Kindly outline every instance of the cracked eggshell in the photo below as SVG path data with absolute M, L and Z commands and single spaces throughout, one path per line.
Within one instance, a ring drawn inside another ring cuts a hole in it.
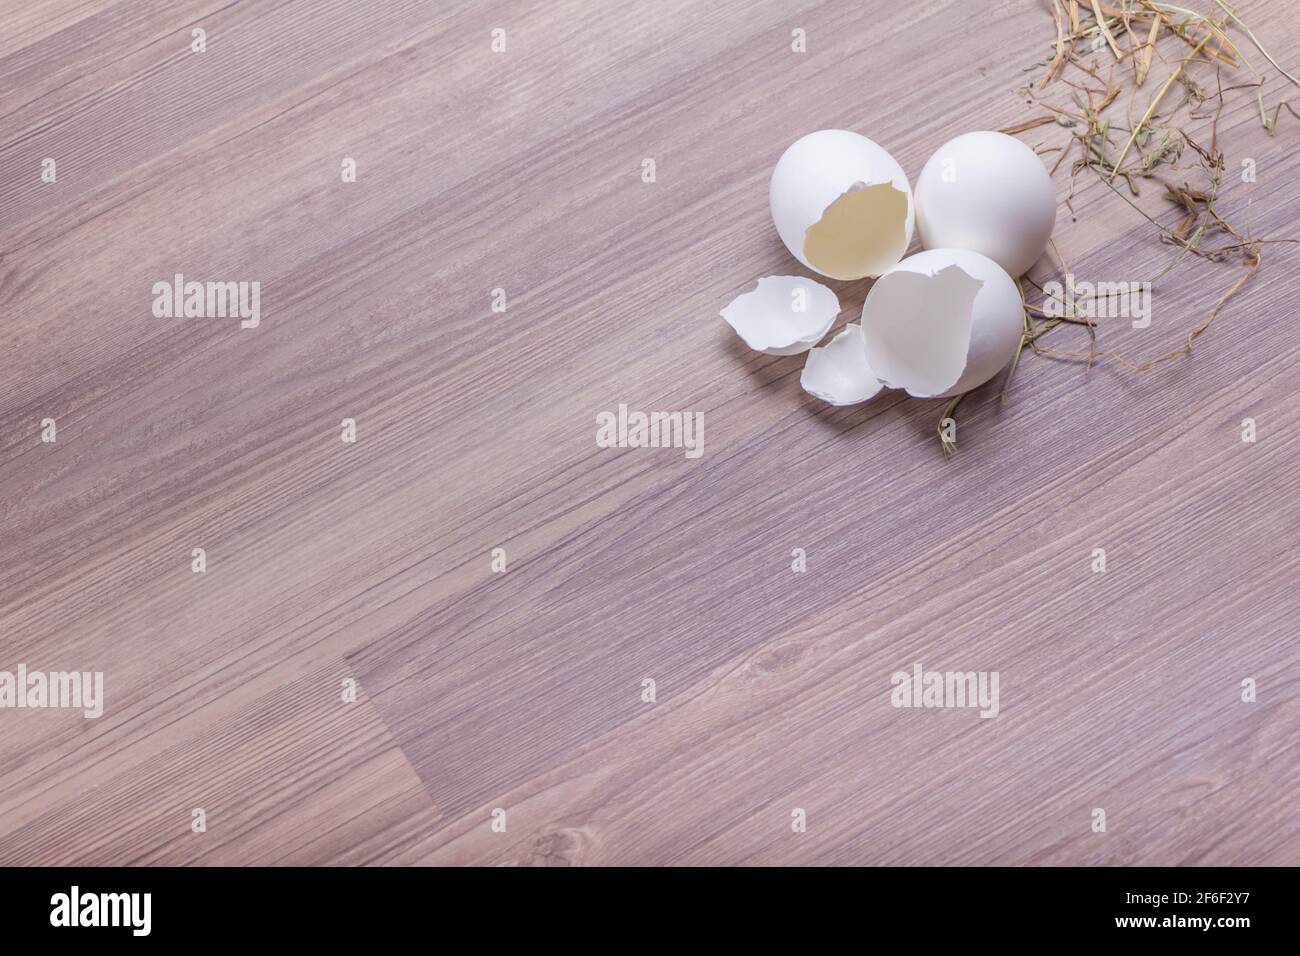
M 735 299 L 719 312 L 750 348 L 771 355 L 785 356 L 805 352 L 817 343 L 829 330 L 840 310 L 838 298 L 832 290 L 810 279 L 790 276 L 771 276 L 759 279 L 755 288 Z
M 803 389 L 815 397 L 832 405 L 844 406 L 862 403 L 872 398 L 884 387 L 867 363 L 861 325 L 849 324 L 825 346 L 811 349 L 800 379 Z
M 1023 304 L 1016 284 L 1002 267 L 984 255 L 964 249 L 933 249 L 910 256 L 877 280 L 864 300 L 862 323 L 866 362 L 885 385 L 904 389 L 914 397 L 953 397 L 988 381 L 1011 360 L 1023 331 Z
M 1034 150 L 1007 134 L 979 130 L 959 136 L 942 145 L 926 163 L 918 179 L 915 192 L 916 220 L 921 243 L 927 249 L 950 248 L 970 249 L 992 259 L 1014 278 L 1028 271 L 1045 250 L 1055 223 L 1056 197 L 1049 173 Z
M 912 192 L 907 177 L 893 157 L 871 139 L 847 130 L 822 130 L 808 134 L 791 145 L 780 158 L 772 174 L 769 196 L 773 220 L 784 244 L 801 263 L 821 275 L 843 280 L 878 276 L 900 261 L 913 235 L 914 215 Z

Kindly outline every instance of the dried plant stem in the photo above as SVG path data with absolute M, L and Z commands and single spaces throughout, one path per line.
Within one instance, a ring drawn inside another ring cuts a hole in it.
M 1111 190 L 1174 242 L 1182 247 L 1182 251 L 1163 269 L 1149 281 L 1153 283 L 1172 269 L 1186 252 L 1195 250 L 1196 244 L 1205 229 L 1203 223 L 1198 222 L 1197 227 L 1191 235 L 1186 237 L 1180 236 L 1172 229 L 1157 221 L 1143 210 L 1135 203 L 1112 185 L 1099 171 L 1099 177 Z
M 1183 71 L 1186 65 L 1201 49 L 1213 34 L 1207 33 L 1194 50 L 1191 56 L 1183 60 L 1158 91 L 1143 117 L 1134 127 L 1127 142 L 1114 164 L 1110 179 L 1112 183 L 1119 171 L 1124 159 L 1143 126 L 1151 119 L 1164 96 Z
M 1059 73 L 1063 66 L 1066 54 L 1064 30 L 1060 5 L 1060 0 L 1053 0 L 1053 13 L 1057 33 L 1056 48 L 1056 53 L 1039 85 L 1040 89 L 1044 87 Z
M 1189 333 L 1185 345 L 1181 348 L 1142 363 L 1136 363 L 1119 353 L 1110 351 L 1099 353 L 1101 357 L 1112 359 L 1132 371 L 1139 373 L 1145 372 L 1163 363 L 1192 354 L 1194 341 L 1208 330 L 1228 300 L 1257 272 L 1260 265 L 1260 257 L 1256 254 L 1243 261 L 1243 265 L 1248 269 L 1247 273 L 1234 282 L 1216 302 L 1208 317 Z M 1059 350 L 1034 345 L 1035 352 L 1052 357 L 1080 360 L 1093 358 L 1094 353 Z
M 1265 49 L 1245 23 L 1238 18 L 1234 10 L 1222 0 L 1215 0 L 1216 3 L 1225 13 L 1246 35 L 1259 52 L 1263 55 L 1276 70 L 1294 84 L 1300 87 L 1300 80 L 1281 67 L 1277 62 Z
M 1284 106 L 1293 117 L 1300 119 L 1300 114 L 1291 106 L 1289 101 L 1281 101 L 1276 106 L 1271 120 L 1264 118 L 1264 126 L 1271 136 L 1274 133 L 1281 110 Z M 1262 109 L 1262 97 L 1260 103 Z
M 1147 78 L 1152 62 L 1155 49 L 1157 36 L 1163 21 L 1162 15 L 1157 12 L 1152 18 L 1151 26 L 1148 36 L 1138 60 L 1137 71 L 1135 79 L 1135 85 L 1140 88 Z
M 1205 55 L 1216 59 L 1233 68 L 1237 67 L 1236 57 L 1241 57 L 1240 52 L 1223 30 L 1206 16 L 1184 8 L 1148 0 L 1144 0 L 1145 5 L 1154 13 L 1159 13 L 1164 15 L 1172 33 L 1191 46 L 1195 46 L 1187 28 L 1188 22 L 1204 23 L 1221 45 L 1217 48 L 1207 46 L 1204 51 Z M 1174 25 L 1171 18 L 1172 13 L 1186 17 L 1187 22 Z
M 1100 8 L 1099 0 L 1091 0 L 1091 4 L 1099 30 L 1106 40 L 1118 62 L 1123 60 L 1123 55 L 1119 49 L 1114 37 L 1106 23 L 1106 19 Z
M 1015 279 L 1021 300 L 1023 313 L 1023 328 L 1007 373 L 1000 395 L 1000 402 L 1005 406 L 1011 382 L 1016 372 L 1024 347 L 1031 341 L 1034 332 L 1033 325 L 1021 280 Z
M 962 393 L 949 400 L 945 406 L 937 427 L 941 447 L 945 457 L 952 455 L 956 450 L 956 443 L 955 438 L 950 441 L 944 427 L 945 422 L 953 418 L 955 410 L 967 393 Z
M 1056 117 L 1050 116 L 1042 116 L 1034 119 L 1000 129 L 999 132 L 1009 135 L 1014 135 L 1035 128 L 1056 123 Z
M 1110 293 L 1064 293 L 1027 275 L 1016 281 L 1022 304 L 1022 328 L 1000 394 L 1005 403 L 1027 347 L 1039 356 L 1091 365 L 1103 358 L 1138 373 L 1191 354 L 1198 338 L 1210 329 L 1226 305 L 1261 268 L 1261 251 L 1266 244 L 1300 243 L 1294 238 L 1255 238 L 1250 227 L 1248 198 L 1245 228 L 1238 229 L 1216 209 L 1225 173 L 1225 158 L 1217 137 L 1227 91 L 1253 90 L 1264 129 L 1272 134 L 1284 108 L 1299 120 L 1300 112 L 1284 99 L 1266 112 L 1261 91 L 1264 79 L 1226 32 L 1239 27 L 1273 67 L 1299 86 L 1300 80 L 1283 70 L 1238 17 L 1229 0 L 1209 0 L 1210 13 L 1203 14 L 1155 0 L 1052 0 L 1056 30 L 1055 54 L 1039 89 L 1058 77 L 1071 91 L 1072 109 L 1042 101 L 1031 86 L 1022 91 L 1048 113 L 1008 127 L 1007 132 L 1020 133 L 1057 124 L 1070 130 L 1070 141 L 1053 168 L 1054 173 L 1067 155 L 1076 155 L 1070 174 L 1070 190 L 1063 202 L 1072 214 L 1078 175 L 1085 167 L 1156 229 L 1158 239 L 1177 248 L 1143 286 L 1160 286 L 1188 253 L 1207 262 L 1238 261 L 1246 271 L 1235 277 L 1186 337 L 1181 347 L 1152 359 L 1137 362 L 1113 350 L 1098 351 L 1099 331 L 1106 327 L 1091 316 L 1112 314 L 1085 305 L 1099 302 Z M 1136 123 L 1130 107 L 1126 122 L 1115 123 L 1103 113 L 1125 92 L 1132 99 L 1149 75 L 1162 36 L 1166 31 L 1191 48 L 1184 58 L 1171 62 L 1172 73 L 1165 79 Z M 1160 222 L 1133 200 L 1143 180 L 1154 180 L 1182 216 L 1171 226 Z M 1097 49 L 1104 36 L 1118 59 L 1133 58 L 1133 74 L 1112 64 L 1104 79 L 1095 59 L 1083 60 L 1077 43 Z M 1056 349 L 1044 345 L 1044 337 L 1063 326 L 1082 326 L 1089 335 L 1088 351 Z M 1171 118 L 1185 108 L 1189 121 L 1211 119 L 1208 146 L 1202 146 Z M 1249 70 L 1254 81 L 1224 87 L 1221 64 Z M 1190 65 L 1199 62 L 1214 64 L 1214 93 L 1207 92 Z M 1073 276 L 1055 243 L 1049 244 L 1058 271 L 1052 278 Z M 1175 83 L 1184 89 L 1183 101 L 1175 108 L 1160 111 Z M 1114 162 L 1110 133 L 1126 129 L 1126 141 Z M 1200 185 L 1181 178 L 1185 169 L 1199 170 L 1205 178 Z M 946 441 L 941 419 L 939 432 L 945 455 L 955 451 L 955 442 Z M 1121 29 L 1130 36 L 1126 51 L 1115 41 Z M 1026 295 L 1031 286 L 1044 297 L 1031 305 Z M 1064 75 L 1067 64 L 1089 79 Z M 951 418 L 959 398 L 945 408 L 944 419 Z M 1123 176 L 1128 191 L 1114 182 Z M 1190 166 L 1180 160 L 1195 153 Z

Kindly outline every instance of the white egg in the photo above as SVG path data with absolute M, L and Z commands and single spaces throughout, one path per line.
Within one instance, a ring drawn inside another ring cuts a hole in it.
M 960 135 L 941 146 L 923 167 L 915 191 L 917 227 L 922 245 L 927 249 L 946 248 L 970 249 L 994 260 L 1011 276 L 1017 277 L 1028 271 L 1045 250 L 1055 222 L 1056 197 L 1049 173 L 1035 152 L 1016 138 L 998 132 L 982 131 Z
M 883 148 L 862 135 L 847 130 L 821 130 L 804 136 L 788 147 L 777 163 L 771 179 L 769 197 L 773 220 L 784 244 L 800 262 L 821 275 L 844 280 L 878 276 L 901 259 L 911 239 L 915 219 L 910 185 L 901 167 Z
M 1023 331 L 1023 303 L 1017 286 L 1004 269 L 987 256 L 964 249 L 932 249 L 908 257 L 878 279 L 869 291 L 863 306 L 861 323 L 868 367 L 885 385 L 906 390 L 912 397 L 950 397 L 967 391 L 991 379 L 1012 358 Z

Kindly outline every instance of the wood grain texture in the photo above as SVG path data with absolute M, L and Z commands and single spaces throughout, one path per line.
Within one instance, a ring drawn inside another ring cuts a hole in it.
M 1300 342 L 1295 251 L 1278 245 L 1188 358 L 1145 375 L 1027 358 L 1003 407 L 997 379 L 962 403 L 958 455 L 945 462 L 933 437 L 940 406 L 887 394 L 860 408 L 830 409 L 799 389 L 803 359 L 750 354 L 716 315 L 761 275 L 800 273 L 768 221 L 766 179 L 785 145 L 817 127 L 855 128 L 886 145 L 912 176 L 950 135 L 1024 120 L 1023 71 L 1049 54 L 1050 10 L 1042 2 L 766 3 L 92 2 L 0 0 L 0 297 L 6 341 L 0 396 L 0 668 L 103 670 L 107 702 L 97 721 L 68 710 L 0 710 L 0 863 L 805 864 L 1300 864 L 1300 595 Z M 1292 235 L 1300 208 L 1295 127 L 1265 135 L 1250 97 L 1233 98 L 1218 127 L 1230 173 L 1253 158 L 1258 183 L 1227 178 L 1222 209 L 1263 235 Z M 1076 274 L 1106 280 L 1143 279 L 1170 258 L 1145 221 L 1097 183 L 1082 180 L 1055 239 Z M 1144 357 L 1174 349 L 1238 272 L 1185 260 L 1155 293 L 1151 328 L 1104 327 L 1107 345 Z M 892 708 L 890 674 L 918 662 L 935 670 L 999 671 L 1001 714 Z M 152 316 L 153 283 L 186 278 L 261 282 L 261 324 Z M 618 407 L 704 412 L 704 451 L 597 448 L 594 416 Z M 1270 51 L 1295 67 L 1300 27 L 1281 0 L 1258 0 L 1247 19 Z M 856 319 L 869 282 L 834 283 L 848 321 Z M 1241 442 L 1242 418 L 1257 420 L 1259 441 Z M 341 419 L 357 420 L 356 444 L 340 441 Z M 206 30 L 207 52 L 190 52 L 191 28 Z M 789 51 L 794 27 L 807 31 L 807 53 Z M 191 572 L 191 548 L 206 549 L 207 572 Z M 1240 701 L 1243 678 L 1258 682 L 1258 702 Z M 40 181 L 43 158 L 57 159 L 57 182 Z M 1107 549 L 1107 573 L 1091 572 L 1094 547 Z M 356 159 L 357 182 L 341 182 L 342 158 Z M 506 289 L 508 312 L 491 312 L 493 289 Z M 207 833 L 191 832 L 192 809 L 206 810 Z

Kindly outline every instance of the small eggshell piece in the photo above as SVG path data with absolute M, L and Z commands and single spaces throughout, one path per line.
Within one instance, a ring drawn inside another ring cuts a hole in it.
M 810 279 L 791 276 L 770 276 L 759 279 L 755 289 L 736 298 L 719 313 L 751 349 L 771 355 L 793 355 L 807 351 L 826 335 L 840 310 L 838 298 L 832 290 Z
M 880 392 L 883 386 L 867 363 L 861 325 L 851 323 L 831 339 L 827 346 L 811 349 L 800 379 L 803 389 L 815 397 L 835 406 L 848 406 L 868 401 Z

